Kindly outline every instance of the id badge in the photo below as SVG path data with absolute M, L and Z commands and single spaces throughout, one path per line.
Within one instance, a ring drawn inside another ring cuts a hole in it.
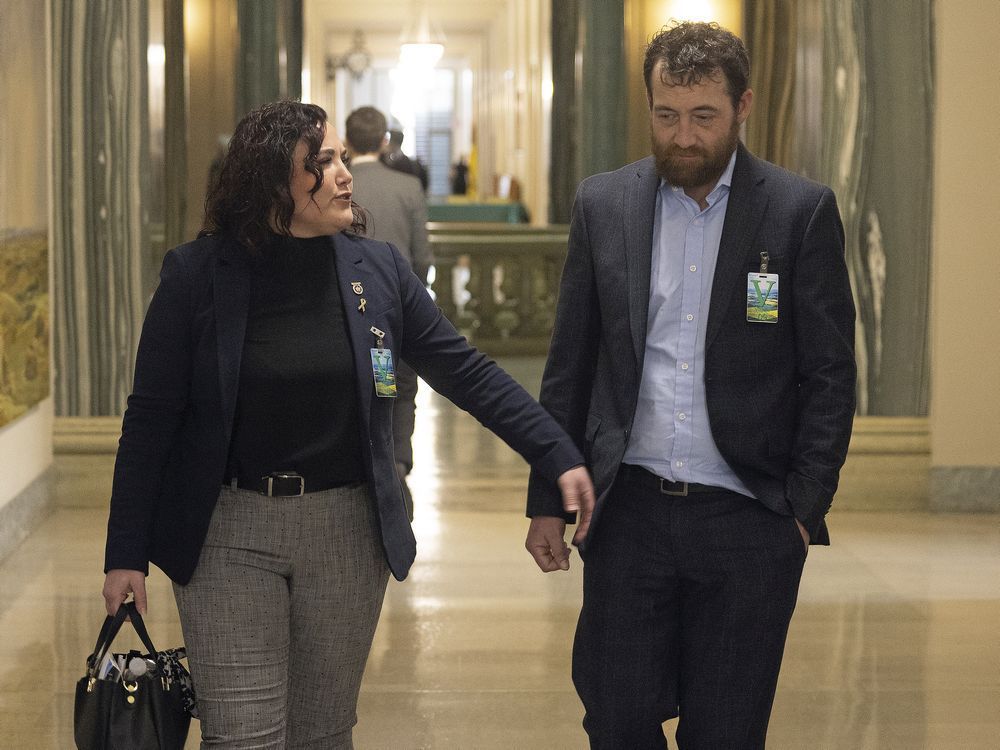
M 397 390 L 391 350 L 383 348 L 371 348 L 370 350 L 376 395 L 385 398 L 396 398 Z
M 779 312 L 779 274 L 761 273 L 750 272 L 747 277 L 747 321 L 757 323 L 777 323 Z

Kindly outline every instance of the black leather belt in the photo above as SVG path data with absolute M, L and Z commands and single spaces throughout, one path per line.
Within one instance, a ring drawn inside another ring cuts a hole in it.
M 694 483 L 670 481 L 659 476 L 638 465 L 622 464 L 619 475 L 624 481 L 640 489 L 651 492 L 657 492 L 664 495 L 685 497 L 691 494 L 702 493 L 714 493 L 729 492 L 724 488 Z
M 273 472 L 267 475 L 253 479 L 235 479 L 235 487 L 254 491 L 269 497 L 279 497 L 302 496 L 305 492 L 305 481 L 303 477 L 293 472 Z
M 274 472 L 258 478 L 233 478 L 227 484 L 234 488 L 239 488 L 253 491 L 268 497 L 294 497 L 303 496 L 306 492 L 315 493 L 337 488 L 349 488 L 358 487 L 364 484 L 364 480 L 353 480 L 345 482 L 307 482 L 300 474 L 290 472 Z

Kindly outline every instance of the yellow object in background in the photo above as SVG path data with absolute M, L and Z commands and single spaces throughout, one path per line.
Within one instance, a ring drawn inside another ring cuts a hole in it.
M 468 171 L 466 195 L 470 200 L 475 201 L 478 197 L 479 193 L 478 188 L 478 149 L 476 143 L 473 141 L 470 151 L 468 162 Z

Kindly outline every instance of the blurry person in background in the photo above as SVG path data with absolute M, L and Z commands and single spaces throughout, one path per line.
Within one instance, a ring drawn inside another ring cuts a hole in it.
M 388 131 L 388 142 L 383 150 L 380 158 L 383 163 L 394 170 L 417 177 L 424 192 L 426 193 L 429 181 L 427 169 L 419 159 L 412 159 L 405 154 L 402 149 L 404 134 L 398 122 L 394 122 Z
M 458 160 L 452 167 L 450 176 L 451 180 L 451 191 L 452 195 L 457 195 L 464 196 L 468 191 L 469 168 L 465 160 L 464 156 L 460 156 Z
M 379 158 L 387 144 L 386 117 L 374 107 L 361 107 L 347 117 L 345 128 L 347 146 L 350 153 L 354 200 L 366 210 L 369 219 L 365 236 L 394 245 L 410 263 L 414 273 L 426 284 L 428 268 L 433 264 L 427 233 L 427 207 L 425 195 L 416 177 L 387 167 Z M 415 424 L 415 401 L 418 385 L 417 375 L 406 362 L 399 360 L 396 364 L 397 395 L 393 413 L 393 436 L 396 469 L 402 486 L 409 518 L 413 519 L 413 499 L 405 478 L 413 468 L 412 438 Z

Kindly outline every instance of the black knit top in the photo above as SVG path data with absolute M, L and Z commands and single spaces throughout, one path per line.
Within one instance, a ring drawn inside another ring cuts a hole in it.
M 238 398 L 226 478 L 253 479 L 275 471 L 296 471 L 305 478 L 305 492 L 357 482 L 364 478 L 355 369 L 334 260 L 334 247 L 331 237 L 303 238 L 276 237 L 253 263 L 251 295 L 239 380 Z

